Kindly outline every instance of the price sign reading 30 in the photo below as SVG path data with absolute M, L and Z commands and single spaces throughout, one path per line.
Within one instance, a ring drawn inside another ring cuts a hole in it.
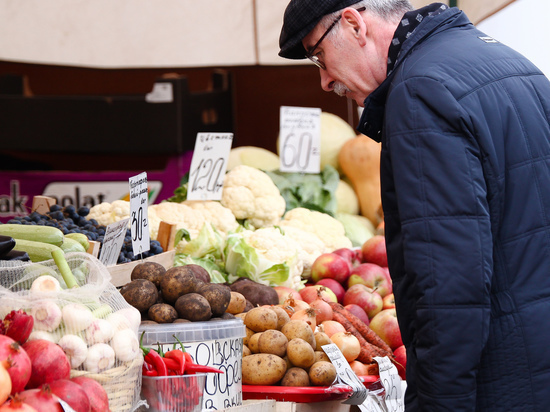
M 227 166 L 227 161 L 232 144 L 233 137 L 233 133 L 198 133 L 196 141 L 190 168 L 187 200 L 221 200 L 222 195 L 223 181 Z
M 279 140 L 280 170 L 284 172 L 313 173 L 320 173 L 320 124 L 321 108 L 309 108 L 282 106 L 280 109 L 280 135 Z
M 148 222 L 148 193 L 147 174 L 144 172 L 129 179 L 130 207 L 130 217 L 133 253 L 136 256 L 149 250 L 150 248 L 150 238 Z

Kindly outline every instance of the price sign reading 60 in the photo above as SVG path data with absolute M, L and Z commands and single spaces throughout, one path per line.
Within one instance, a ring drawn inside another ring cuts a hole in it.
M 130 193 L 130 221 L 132 240 L 132 244 L 133 252 L 136 256 L 149 250 L 150 248 L 150 237 L 148 223 L 148 193 L 147 174 L 144 172 L 129 179 Z
M 223 181 L 227 166 L 227 159 L 232 146 L 233 133 L 198 133 L 196 141 L 190 168 L 187 200 L 220 200 L 222 196 Z
M 282 106 L 280 110 L 280 135 L 279 140 L 280 170 L 286 172 L 311 173 L 320 173 L 320 121 L 321 109 Z

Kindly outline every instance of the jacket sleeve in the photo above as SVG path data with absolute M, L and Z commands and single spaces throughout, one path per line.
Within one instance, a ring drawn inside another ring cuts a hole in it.
M 397 285 L 395 292 L 400 322 L 411 363 L 411 370 L 419 410 L 423 412 L 449 410 L 456 412 L 475 410 L 476 372 L 488 334 L 490 313 L 490 293 L 492 269 L 492 239 L 487 192 L 479 147 L 468 126 L 468 117 L 455 97 L 441 83 L 429 78 L 414 78 L 400 84 L 390 92 L 386 107 L 386 148 L 391 165 L 397 214 L 401 227 L 401 245 L 399 270 L 391 275 Z

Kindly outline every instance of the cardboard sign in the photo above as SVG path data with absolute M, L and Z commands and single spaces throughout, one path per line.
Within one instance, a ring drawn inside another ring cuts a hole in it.
M 150 235 L 148 221 L 148 193 L 147 174 L 144 172 L 129 179 L 130 205 L 130 217 L 133 252 L 135 256 L 150 250 Z

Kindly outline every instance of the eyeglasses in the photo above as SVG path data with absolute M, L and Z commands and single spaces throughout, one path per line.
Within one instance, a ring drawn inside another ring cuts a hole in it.
M 321 69 L 326 70 L 325 63 L 320 60 L 318 56 L 313 54 L 313 53 L 318 47 L 324 39 L 335 26 L 342 17 L 341 13 L 327 29 L 314 46 L 306 52 L 306 57 L 311 61 L 318 67 Z M 367 7 L 363 7 L 356 9 L 359 12 L 365 11 Z

